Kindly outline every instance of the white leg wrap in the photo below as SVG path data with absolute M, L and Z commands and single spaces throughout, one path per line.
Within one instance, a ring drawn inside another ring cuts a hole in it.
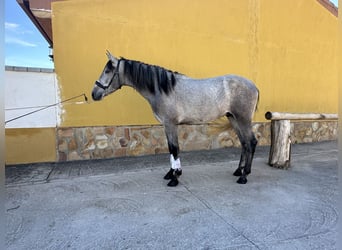
M 172 154 L 171 153 L 170 158 L 171 168 L 174 169 L 181 169 L 181 166 L 180 159 L 179 157 L 176 161 L 174 158 Z

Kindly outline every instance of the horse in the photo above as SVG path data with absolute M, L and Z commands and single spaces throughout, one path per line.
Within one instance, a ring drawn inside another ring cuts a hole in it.
M 252 130 L 252 119 L 256 110 L 259 99 L 259 91 L 253 82 L 243 77 L 235 75 L 227 75 L 203 79 L 195 79 L 159 66 L 147 64 L 139 61 L 129 60 L 122 57 L 117 58 L 107 51 L 108 60 L 98 80 L 96 80 L 92 91 L 92 97 L 94 101 L 98 101 L 124 86 L 132 87 L 148 101 L 155 117 L 164 127 L 169 150 L 171 167 L 164 177 L 168 182 L 167 186 L 178 186 L 178 180 L 182 173 L 179 150 L 177 125 L 206 123 L 224 116 L 227 117 L 238 137 L 242 148 L 239 164 L 233 175 L 239 177 L 236 183 L 247 184 L 247 176 L 250 172 L 255 149 L 258 142 Z

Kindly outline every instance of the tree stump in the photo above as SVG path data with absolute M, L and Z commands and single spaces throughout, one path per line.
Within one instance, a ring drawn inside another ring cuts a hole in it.
M 273 167 L 279 168 L 286 169 L 290 167 L 291 150 L 290 129 L 290 120 L 271 120 L 271 145 L 268 164 Z

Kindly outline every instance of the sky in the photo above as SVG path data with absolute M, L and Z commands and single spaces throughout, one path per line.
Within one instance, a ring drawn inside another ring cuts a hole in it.
M 5 0 L 5 65 L 12 66 L 37 67 L 42 68 L 54 68 L 53 62 L 51 60 L 48 56 L 50 52 L 49 45 L 19 5 L 16 0 Z M 338 0 L 330 0 L 337 6 L 338 6 Z
M 19 5 L 16 0 L 5 0 L 5 65 L 12 66 L 34 67 L 45 68 L 55 68 L 49 56 L 50 51 L 48 43 L 38 30 Z

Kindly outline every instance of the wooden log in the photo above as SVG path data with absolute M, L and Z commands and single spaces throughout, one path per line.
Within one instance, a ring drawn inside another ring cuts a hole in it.
M 279 168 L 286 169 L 290 167 L 291 148 L 290 131 L 290 120 L 271 120 L 271 146 L 269 156 L 269 160 L 268 164 L 273 167 Z
M 288 113 L 274 112 L 270 112 L 270 111 L 265 113 L 265 118 L 268 120 L 337 120 L 339 115 L 335 114 L 313 113 Z

